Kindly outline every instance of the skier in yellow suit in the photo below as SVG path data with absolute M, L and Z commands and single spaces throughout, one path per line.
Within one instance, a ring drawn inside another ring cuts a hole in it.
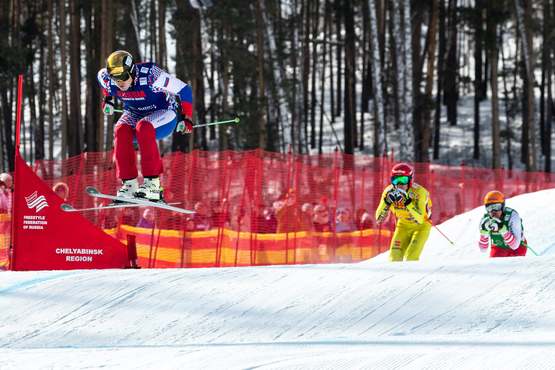
M 391 170 L 391 184 L 384 189 L 376 213 L 376 218 L 378 225 L 384 221 L 390 211 L 396 216 L 396 227 L 391 241 L 389 261 L 415 261 L 419 260 L 420 255 L 428 238 L 432 225 L 430 220 L 432 203 L 427 190 L 422 186 L 413 181 L 414 169 L 406 163 L 398 163 Z

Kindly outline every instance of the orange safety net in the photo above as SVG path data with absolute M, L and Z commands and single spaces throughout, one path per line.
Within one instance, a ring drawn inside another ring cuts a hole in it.
M 84 216 L 96 225 L 124 242 L 128 234 L 136 235 L 139 263 L 143 267 L 192 267 L 343 262 L 365 260 L 387 249 L 395 221 L 391 218 L 380 228 L 375 224 L 374 215 L 382 190 L 389 182 L 389 171 L 394 162 L 391 158 L 376 158 L 364 155 L 346 155 L 338 152 L 320 155 L 303 155 L 267 152 L 261 150 L 210 152 L 195 150 L 189 153 L 173 152 L 163 157 L 164 171 L 162 178 L 165 201 L 197 212 L 192 216 L 156 209 L 138 207 L 82 212 Z M 415 181 L 429 189 L 433 201 L 432 222 L 437 223 L 481 205 L 483 196 L 488 190 L 497 189 L 509 196 L 555 187 L 555 174 L 438 165 L 420 163 L 415 165 Z M 60 193 L 75 208 L 91 207 L 106 203 L 85 194 L 85 187 L 91 185 L 106 193 L 115 193 L 119 184 L 116 178 L 111 152 L 101 153 L 87 153 L 62 161 L 37 161 L 32 168 L 50 187 L 63 181 L 69 190 L 68 194 Z M 0 264 L 9 244 L 9 232 L 0 236 Z

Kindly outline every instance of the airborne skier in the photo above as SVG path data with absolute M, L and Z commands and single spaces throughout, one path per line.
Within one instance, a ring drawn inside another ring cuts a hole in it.
M 118 197 L 130 198 L 137 197 L 156 202 L 163 201 L 162 189 L 159 176 L 162 172 L 162 163 L 156 140 L 169 136 L 175 130 L 181 133 L 191 133 L 193 128 L 192 117 L 192 91 L 189 85 L 166 72 L 154 63 L 135 63 L 131 54 L 127 51 L 117 50 L 107 58 L 105 67 L 98 72 L 97 78 L 104 94 L 103 111 L 105 115 L 111 115 L 115 112 L 114 98 L 123 102 L 123 113 L 115 125 L 114 134 L 114 150 L 117 176 L 122 182 L 122 186 L 117 192 Z M 141 155 L 141 171 L 144 178 L 143 184 L 139 185 L 135 153 L 133 144 L 134 138 L 138 144 Z M 179 98 L 179 105 L 175 98 Z
M 389 261 L 413 261 L 418 260 L 428 238 L 432 225 L 430 221 L 432 203 L 427 190 L 422 186 L 413 181 L 414 169 L 406 163 L 400 163 L 393 166 L 391 173 L 391 184 L 384 189 L 376 213 L 376 218 L 378 225 L 384 221 L 390 210 L 397 218 L 396 227 L 390 245 Z

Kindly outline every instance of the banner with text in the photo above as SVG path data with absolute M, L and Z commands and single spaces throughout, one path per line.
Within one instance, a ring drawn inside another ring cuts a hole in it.
M 63 212 L 60 208 L 62 201 L 31 169 L 17 153 L 16 162 L 14 200 L 13 235 L 13 251 L 11 265 L 12 270 L 85 269 L 112 268 L 124 268 L 128 263 L 127 249 L 125 245 L 105 233 L 79 214 Z

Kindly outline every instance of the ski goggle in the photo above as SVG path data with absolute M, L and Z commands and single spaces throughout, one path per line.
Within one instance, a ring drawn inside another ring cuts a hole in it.
M 496 211 L 502 211 L 504 206 L 503 203 L 496 203 L 492 204 L 489 204 L 485 206 L 488 213 Z
M 124 66 L 107 66 L 107 70 L 109 75 L 112 80 L 117 81 L 126 81 L 131 78 L 135 67 L 129 59 Z
M 410 181 L 410 176 L 395 176 L 397 177 L 392 177 L 391 182 L 394 185 L 408 185 Z
M 115 81 L 126 81 L 131 77 L 129 72 L 126 71 L 122 73 L 117 75 L 110 75 L 110 78 Z

